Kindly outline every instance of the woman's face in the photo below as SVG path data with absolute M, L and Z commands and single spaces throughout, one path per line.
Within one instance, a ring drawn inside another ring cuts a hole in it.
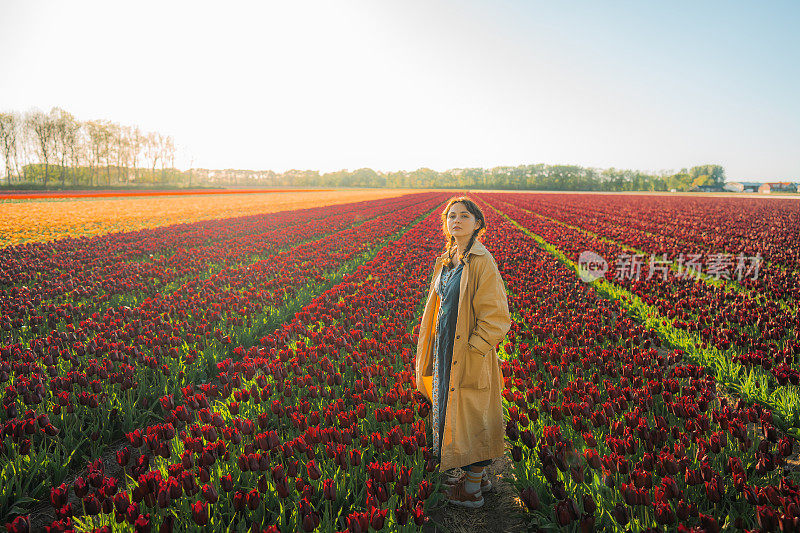
M 467 210 L 464 204 L 460 203 L 454 203 L 449 209 L 447 215 L 447 227 L 451 235 L 457 238 L 471 236 L 478 227 L 479 224 L 474 215 Z

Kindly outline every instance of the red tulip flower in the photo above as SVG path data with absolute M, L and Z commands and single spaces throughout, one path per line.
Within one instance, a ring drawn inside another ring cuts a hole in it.
M 307 471 L 310 479 L 315 480 L 319 479 L 321 476 L 321 471 L 317 466 L 313 458 L 307 465 Z
M 336 499 L 336 491 L 333 479 L 328 478 L 323 481 L 323 490 L 324 498 L 328 500 L 332 501 Z
M 208 502 L 213 504 L 217 502 L 219 498 L 217 492 L 213 486 L 208 484 L 204 484 L 201 490 L 204 499 Z
M 196 524 L 202 526 L 208 524 L 209 516 L 208 503 L 201 500 L 199 500 L 192 504 L 192 518 Z

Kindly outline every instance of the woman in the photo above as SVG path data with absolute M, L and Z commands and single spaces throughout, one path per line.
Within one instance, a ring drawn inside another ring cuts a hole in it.
M 503 381 L 495 347 L 509 330 L 511 322 L 504 283 L 493 257 L 479 240 L 486 231 L 485 217 L 477 205 L 466 197 L 455 197 L 448 202 L 442 214 L 443 232 L 446 240 L 445 253 L 437 259 L 419 331 L 416 362 L 416 386 L 432 403 L 431 420 L 434 453 L 440 457 L 439 471 L 462 467 L 467 472 L 459 479 L 446 479 L 448 501 L 454 504 L 472 508 L 484 505 L 483 493 L 492 488 L 485 474 L 485 468 L 493 458 L 504 456 L 504 421 L 501 396 Z M 432 384 L 430 394 L 424 385 L 426 376 Z

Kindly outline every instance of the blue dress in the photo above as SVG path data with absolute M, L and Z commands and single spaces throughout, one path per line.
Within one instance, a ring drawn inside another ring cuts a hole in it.
M 434 427 L 432 432 L 434 441 L 434 448 L 436 455 L 441 456 L 441 441 L 447 404 L 451 362 L 457 315 L 461 274 L 464 266 L 460 264 L 453 268 L 448 265 L 442 268 L 440 279 L 435 288 L 440 298 L 440 304 L 434 338 L 433 383 L 432 392 L 433 421 Z

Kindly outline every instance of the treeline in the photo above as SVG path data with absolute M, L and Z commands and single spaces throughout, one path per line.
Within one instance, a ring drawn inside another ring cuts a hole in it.
M 16 112 L 0 113 L 0 149 L 6 184 L 10 186 L 38 184 L 45 188 L 55 186 L 63 187 L 129 185 L 171 185 L 183 180 L 183 174 L 175 169 L 176 146 L 173 137 L 155 132 L 145 132 L 135 126 L 128 126 L 105 120 L 80 121 L 64 109 L 52 108 L 49 113 L 34 109 L 24 114 Z
M 172 137 L 104 120 L 81 121 L 60 108 L 52 108 L 48 114 L 36 109 L 27 113 L 0 113 L 0 156 L 4 162 L 5 186 L 24 188 L 137 187 L 359 187 L 560 190 L 619 191 L 686 191 L 699 186 L 723 186 L 725 181 L 724 169 L 718 165 L 700 165 L 676 173 L 666 172 L 651 174 L 633 170 L 588 168 L 574 165 L 549 165 L 543 164 L 478 168 L 457 168 L 440 172 L 425 168 L 409 171 L 381 172 L 368 168 L 322 173 L 310 170 L 291 170 L 283 172 L 229 169 L 223 170 L 199 169 L 179 170 L 175 168 L 176 146 Z
M 439 172 L 426 168 L 409 171 L 382 172 L 367 168 L 350 171 L 345 170 L 321 174 L 317 171 L 303 170 L 292 170 L 282 173 L 268 171 L 192 169 L 192 173 L 197 183 L 207 183 L 225 186 L 337 187 L 439 188 L 482 189 L 628 191 L 668 191 L 672 189 L 687 191 L 697 186 L 723 186 L 725 181 L 724 168 L 718 165 L 705 165 L 684 169 L 677 173 L 649 174 L 637 171 L 614 169 L 599 169 L 574 166 L 535 164 L 537 165 L 503 166 L 489 169 L 477 168 L 453 169 Z
M 99 167 L 63 167 L 59 165 L 49 165 L 50 177 L 68 177 L 65 188 L 90 186 L 113 187 L 314 187 L 426 188 L 597 191 L 688 191 L 697 186 L 724 186 L 724 169 L 717 165 L 696 166 L 673 174 L 648 174 L 630 170 L 586 168 L 582 167 L 539 164 L 513 167 L 453 169 L 440 172 L 425 168 L 413 171 L 381 172 L 366 168 L 350 171 L 345 170 L 327 173 L 307 170 L 291 170 L 281 173 L 271 171 L 191 169 L 183 171 L 173 168 L 133 168 L 114 165 L 103 165 Z M 45 180 L 45 164 L 36 163 L 24 166 L 24 179 L 11 181 L 11 186 L 21 188 L 41 188 Z M 65 182 L 50 180 L 51 187 Z

